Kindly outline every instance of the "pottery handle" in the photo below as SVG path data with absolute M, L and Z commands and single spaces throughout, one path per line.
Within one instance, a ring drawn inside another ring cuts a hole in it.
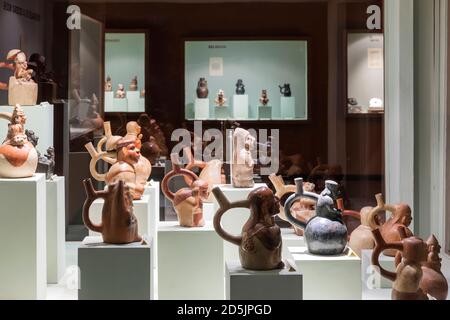
M 303 191 L 303 178 L 299 178 L 294 180 L 297 188 L 297 192 L 289 197 L 286 202 L 284 206 L 285 215 L 288 221 L 292 224 L 298 227 L 305 229 L 309 221 L 305 223 L 293 216 L 291 212 L 291 208 L 298 199 L 304 198 L 308 198 L 317 202 L 318 198 L 318 195 L 308 192 Z
M 285 184 L 282 177 L 275 174 L 271 174 L 269 177 L 269 179 L 272 183 L 277 192 L 281 193 L 284 191 L 285 185 Z
M 403 244 L 400 242 L 389 243 L 387 244 L 384 240 L 379 229 L 376 229 L 372 231 L 375 241 L 376 245 L 373 251 L 372 256 L 372 265 L 377 266 L 379 269 L 382 276 L 392 281 L 396 281 L 397 273 L 393 272 L 387 270 L 382 267 L 379 262 L 379 257 L 384 250 L 389 249 L 395 249 L 401 251 L 403 250 Z
M 185 169 L 181 169 L 180 167 L 176 165 L 176 161 L 172 153 L 172 160 L 173 170 L 169 172 L 169 173 L 165 175 L 161 183 L 161 188 L 163 193 L 167 198 L 173 202 L 175 198 L 175 193 L 170 190 L 169 185 L 170 180 L 176 176 L 179 176 L 188 177 L 189 180 L 192 181 L 191 184 L 195 181 L 199 180 L 199 178 L 196 174 L 191 171 Z
M 91 156 L 90 167 L 89 165 L 91 175 L 98 181 L 105 181 L 106 177 L 106 174 L 102 174 L 98 173 L 96 166 L 98 161 L 102 159 L 102 154 L 98 153 L 97 152 L 92 143 L 91 142 L 85 145 L 85 147 Z
M 369 213 L 368 218 L 368 222 L 369 226 L 372 230 L 376 229 L 381 226 L 379 225 L 378 225 L 375 219 L 375 217 L 386 209 L 385 206 L 386 206 L 383 199 L 382 194 L 377 194 L 375 197 L 377 202 L 377 206 L 372 209 Z
M 89 216 L 89 210 L 94 201 L 99 198 L 104 198 L 106 194 L 105 192 L 97 192 L 94 188 L 91 179 L 87 179 L 83 181 L 83 182 L 87 197 L 83 206 L 83 221 L 86 226 L 91 230 L 95 232 L 102 233 L 103 228 L 102 224 L 98 225 L 94 224 L 91 220 Z
M 0 112 L 0 119 L 1 119 L 11 122 L 12 120 L 12 113 L 6 112 Z
M 106 122 L 104 122 L 104 133 L 106 138 L 110 138 L 112 135 L 111 123 L 108 121 Z
M 221 224 L 221 221 L 224 214 L 231 209 L 236 208 L 250 208 L 250 202 L 247 200 L 230 203 L 228 199 L 227 199 L 225 195 L 219 187 L 215 187 L 212 192 L 217 201 L 219 205 L 219 208 L 216 213 L 214 217 L 213 224 L 214 222 L 214 227 L 219 236 L 225 240 L 238 246 L 242 245 L 242 236 L 235 236 L 228 233 L 224 230 Z

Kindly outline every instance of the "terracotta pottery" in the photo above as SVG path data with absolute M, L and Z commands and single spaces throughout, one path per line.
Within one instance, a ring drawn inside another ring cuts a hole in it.
M 236 85 L 236 95 L 244 95 L 245 93 L 245 86 L 242 79 L 238 79 Z
M 204 78 L 200 78 L 198 82 L 197 91 L 196 89 L 197 94 L 197 98 L 201 99 L 205 99 L 208 98 L 209 93 L 207 80 Z
M 129 86 L 129 91 L 138 91 L 138 79 L 136 75 L 131 81 L 130 85 Z
M 238 188 L 252 188 L 254 184 L 253 176 L 254 162 L 252 155 L 252 151 L 255 147 L 256 139 L 250 133 L 250 132 L 241 128 L 236 128 L 233 135 L 233 156 L 231 168 L 232 174 L 232 183 L 233 187 Z
M 261 96 L 259 100 L 262 106 L 267 106 L 269 102 L 270 101 L 268 97 L 267 90 L 262 90 Z
M 107 76 L 107 77 L 104 88 L 105 92 L 111 92 L 112 90 L 112 81 L 110 76 Z
M 423 275 L 422 266 L 427 261 L 427 244 L 421 239 L 414 237 L 410 237 L 406 238 L 401 241 L 390 242 L 386 242 L 379 229 L 374 229 L 373 234 L 376 244 L 372 256 L 372 264 L 378 267 L 382 276 L 393 281 L 392 300 L 428 300 L 427 296 L 420 287 Z M 390 249 L 401 252 L 402 260 L 397 266 L 396 273 L 385 270 L 379 263 L 379 257 L 383 251 Z
M 286 218 L 293 224 L 305 229 L 305 240 L 307 244 L 308 250 L 311 254 L 322 255 L 337 255 L 342 254 L 346 247 L 347 243 L 347 229 L 342 219 L 342 212 L 336 208 L 336 200 L 338 196 L 339 186 L 335 181 L 326 181 L 326 188 L 320 195 L 310 192 L 304 192 L 303 187 L 303 179 L 298 177 L 295 181 L 297 189 L 295 194 L 291 195 L 287 200 L 284 207 Z M 303 198 L 307 198 L 316 201 L 316 215 L 305 223 L 305 222 L 298 219 L 291 213 L 291 209 L 295 202 Z
M 413 236 L 413 234 L 408 227 L 412 221 L 411 208 L 406 204 L 388 205 L 384 203 L 381 194 L 377 198 L 378 206 L 374 209 L 378 212 L 388 211 L 392 213 L 392 216 L 379 228 L 382 236 L 385 241 L 389 243 L 392 242 L 396 242 L 400 241 L 404 238 Z M 389 249 L 384 252 L 385 256 L 395 257 L 396 253 L 396 249 Z
M 91 180 L 89 179 L 83 181 L 87 197 L 83 207 L 83 220 L 86 226 L 92 231 L 101 233 L 103 237 L 103 242 L 111 244 L 125 244 L 142 241 L 138 233 L 138 223 L 133 211 L 133 203 L 131 194 L 129 189 L 123 181 L 119 181 L 115 184 L 109 185 L 106 191 L 95 191 Z M 89 216 L 89 208 L 96 199 L 104 199 L 104 204 L 102 212 L 102 220 L 101 224 L 97 225 L 92 222 Z
M 191 171 L 181 168 L 176 154 L 171 155 L 173 169 L 165 176 L 161 184 L 162 191 L 166 197 L 172 202 L 178 217 L 179 222 L 181 227 L 203 227 L 205 223 L 203 217 L 203 202 L 207 200 L 208 196 L 208 183 L 199 179 L 199 177 Z M 174 193 L 169 188 L 169 181 L 177 176 L 186 176 L 190 178 L 192 182 L 188 188 L 182 188 Z
M 279 217 L 285 221 L 289 222 L 284 212 L 284 205 L 287 199 L 292 195 L 296 193 L 296 185 L 286 185 L 282 177 L 273 174 L 269 176 L 269 178 L 273 185 L 276 191 L 275 195 L 279 200 L 280 209 L 279 213 Z M 308 198 L 302 198 L 297 201 L 293 204 L 291 208 L 291 212 L 295 218 L 300 220 L 306 223 L 315 215 L 315 209 L 316 201 L 312 200 Z M 303 187 L 304 191 L 313 192 L 315 188 L 314 184 L 304 183 Z M 299 236 L 304 236 L 304 230 L 296 225 L 292 223 L 295 233 Z
M 13 62 L 14 68 L 14 76 L 10 77 L 8 88 L 8 105 L 36 105 L 38 96 L 38 85 L 32 78 L 33 70 L 29 68 L 26 54 L 22 51 L 18 49 L 10 50 L 7 56 L 7 60 Z
M 280 93 L 285 97 L 291 97 L 292 95 L 290 84 L 284 84 L 283 86 L 279 86 L 280 90 Z
M 434 298 L 438 300 L 446 300 L 448 295 L 448 284 L 447 280 L 443 274 L 441 270 L 441 259 L 439 255 L 441 248 L 435 236 L 431 235 L 429 239 L 427 240 L 428 252 L 427 260 L 422 264 L 422 269 L 423 275 L 420 287 L 424 293 L 428 294 Z
M 102 128 L 104 124 L 104 121 L 98 112 L 99 108 L 98 109 L 99 102 L 97 96 L 93 93 L 90 103 L 86 117 L 86 119 L 82 122 L 82 126 L 86 128 L 89 128 L 97 130 Z
M 214 217 L 214 227 L 217 233 L 225 240 L 238 246 L 241 264 L 243 268 L 251 270 L 268 270 L 281 269 L 285 266 L 282 260 L 282 240 L 280 228 L 275 223 L 274 218 L 279 212 L 279 205 L 277 199 L 269 188 L 263 187 L 253 190 L 248 196 L 247 200 L 230 203 L 218 186 L 212 190 L 220 206 Z M 250 211 L 250 216 L 248 220 L 244 225 L 240 236 L 231 235 L 224 230 L 221 225 L 221 221 L 224 214 L 234 208 L 248 208 Z
M 53 147 L 48 147 L 47 152 L 44 156 L 39 156 L 38 160 L 38 164 L 36 172 L 39 173 L 43 173 L 46 175 L 46 179 L 48 180 L 52 178 L 54 174 L 55 164 L 55 152 Z
M 33 176 L 36 171 L 38 163 L 38 154 L 33 144 L 29 141 L 24 127 L 26 122 L 26 117 L 20 105 L 18 105 L 14 108 L 13 113 L 0 113 L 0 119 L 4 119 L 9 121 L 8 128 L 8 133 L 6 139 L 0 146 L 0 178 L 27 178 Z
M 136 122 L 131 122 L 127 124 L 127 133 L 125 137 L 112 136 L 109 123 L 105 123 L 105 137 L 99 143 L 96 150 L 91 142 L 85 145 L 92 158 L 90 164 L 91 175 L 98 181 L 105 181 L 108 185 L 113 184 L 120 180 L 124 181 L 130 189 L 133 199 L 137 200 L 141 199 L 151 173 L 151 163 L 144 157 L 140 153 L 141 142 L 140 127 Z M 107 174 L 100 174 L 97 170 L 97 162 L 102 160 L 112 165 Z M 106 146 L 106 151 L 102 150 L 103 146 Z
M 227 97 L 226 99 L 225 96 L 224 90 L 219 90 L 217 94 L 217 96 L 215 100 L 215 105 L 219 107 L 225 106 L 227 101 Z
M 118 84 L 118 88 L 115 94 L 115 98 L 118 99 L 124 99 L 126 98 L 126 94 L 124 85 L 122 84 Z
M 166 140 L 163 132 L 155 119 L 150 118 L 146 113 L 140 115 L 137 122 L 141 126 L 143 135 L 142 142 L 144 143 L 150 141 L 150 137 L 154 137 L 157 145 L 161 151 L 161 157 L 167 157 L 169 152 L 168 148 L 166 144 Z

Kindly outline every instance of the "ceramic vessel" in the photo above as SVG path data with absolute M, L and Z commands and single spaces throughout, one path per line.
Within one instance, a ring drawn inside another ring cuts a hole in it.
M 291 97 L 292 95 L 290 84 L 284 84 L 283 86 L 279 86 L 280 90 L 280 93 L 285 97 Z
M 285 205 L 285 214 L 289 222 L 305 229 L 305 240 L 307 244 L 308 250 L 311 254 L 322 255 L 337 255 L 342 254 L 346 247 L 347 243 L 347 229 L 342 219 L 342 212 L 336 208 L 336 200 L 338 196 L 339 185 L 333 181 L 326 181 L 326 189 L 319 195 L 312 193 L 303 191 L 303 179 L 299 178 L 295 180 L 296 186 L 296 193 L 288 198 Z M 306 223 L 294 217 L 291 212 L 291 208 L 298 199 L 307 198 L 316 201 L 316 215 Z
M 216 106 L 221 107 L 225 106 L 227 101 L 227 97 L 226 99 L 225 96 L 224 89 L 223 91 L 222 89 L 218 91 L 217 96 L 215 100 L 215 102 Z
M 236 85 L 236 95 L 244 95 L 245 93 L 245 86 L 242 79 L 238 79 Z
M 199 179 L 199 177 L 191 171 L 181 168 L 176 154 L 171 155 L 173 169 L 165 176 L 161 184 L 162 190 L 167 199 L 171 201 L 177 214 L 180 226 L 185 227 L 203 227 L 205 223 L 203 216 L 203 202 L 207 200 L 208 196 L 208 183 Z M 177 176 L 186 176 L 190 178 L 192 182 L 188 188 L 183 188 L 175 192 L 172 192 L 169 187 L 170 181 Z
M 197 91 L 196 89 L 197 94 L 197 98 L 201 99 L 205 99 L 208 98 L 209 93 L 207 80 L 204 78 L 200 78 L 198 82 Z
M 384 211 L 388 211 L 392 213 L 391 217 L 379 228 L 382 236 L 385 241 L 389 243 L 392 242 L 396 242 L 400 241 L 404 238 L 413 236 L 413 234 L 408 227 L 412 221 L 411 209 L 408 205 L 403 203 L 395 205 L 391 205 L 385 204 L 380 194 L 378 201 L 378 205 L 375 209 L 379 212 Z M 384 252 L 384 254 L 391 257 L 395 257 L 396 253 L 396 249 L 389 249 Z
M 143 135 L 142 139 L 143 143 L 144 143 L 150 140 L 150 137 L 154 137 L 156 143 L 158 147 L 161 151 L 160 156 L 164 157 L 168 157 L 169 150 L 166 144 L 166 140 L 164 134 L 156 120 L 151 118 L 146 114 L 141 114 L 136 122 L 141 126 L 142 130 L 142 135 Z
M 33 176 L 36 171 L 38 163 L 38 154 L 33 144 L 29 141 L 24 127 L 26 123 L 26 117 L 20 105 L 18 105 L 14 108 L 13 113 L 0 113 L 0 119 L 4 119 L 9 121 L 8 128 L 8 133 L 6 138 L 0 146 L 0 178 L 27 178 Z
M 254 185 L 253 175 L 254 163 L 252 152 L 255 148 L 256 140 L 250 133 L 250 132 L 241 128 L 236 128 L 233 135 L 233 156 L 231 169 L 232 173 L 232 183 L 233 187 L 238 188 L 252 188 Z
M 427 259 L 422 265 L 422 269 L 423 275 L 422 279 L 420 283 L 420 287 L 424 293 L 429 295 L 438 300 L 446 300 L 448 295 L 448 284 L 447 280 L 443 274 L 441 270 L 441 262 L 442 260 L 439 255 L 441 248 L 435 236 L 431 235 L 427 241 L 428 253 Z
M 7 56 L 7 60 L 13 62 L 14 70 L 14 76 L 9 78 L 8 95 L 8 101 L 9 105 L 36 105 L 38 96 L 38 85 L 32 80 L 33 70 L 29 68 L 26 54 L 22 51 L 18 49 L 10 50 Z
M 50 146 L 47 150 L 47 153 L 43 156 L 39 156 L 38 160 L 38 164 L 36 172 L 39 173 L 43 173 L 46 175 L 46 179 L 48 180 L 52 178 L 54 174 L 55 166 L 55 155 L 54 148 Z
M 135 122 L 129 122 L 127 125 L 127 133 L 125 137 L 113 136 L 110 131 L 110 125 L 108 122 L 105 127 L 105 137 L 99 143 L 96 150 L 91 142 L 85 145 L 92 158 L 90 164 L 90 170 L 91 174 L 96 180 L 105 182 L 109 185 L 117 182 L 123 180 L 129 188 L 134 200 L 140 200 L 143 194 L 152 170 L 150 162 L 140 154 L 141 143 L 140 126 Z M 102 160 L 112 165 L 106 174 L 100 174 L 97 170 L 97 162 Z M 106 151 L 102 150 L 105 145 Z
M 129 91 L 138 91 L 138 80 L 136 75 L 131 81 L 130 85 L 129 86 Z
M 111 92 L 112 90 L 112 81 L 110 76 L 108 76 L 105 83 L 105 89 L 104 87 L 105 92 Z
M 379 229 L 374 229 L 373 234 L 376 244 L 372 256 L 372 264 L 379 268 L 381 275 L 389 280 L 393 281 L 392 300 L 427 300 L 427 297 L 420 287 L 423 275 L 422 266 L 427 260 L 427 246 L 424 241 L 415 237 L 406 238 L 401 241 L 390 242 L 386 242 Z M 402 261 L 397 265 L 396 273 L 385 270 L 379 263 L 379 257 L 383 251 L 390 250 L 401 251 Z
M 269 102 L 270 101 L 268 97 L 267 90 L 262 90 L 261 96 L 259 100 L 259 102 L 260 102 L 262 106 L 267 106 Z
M 124 99 L 126 98 L 126 94 L 124 85 L 119 83 L 118 88 L 115 94 L 115 98 L 120 99 Z
M 128 186 L 121 180 L 114 184 L 108 186 L 107 190 L 103 191 L 95 191 L 91 180 L 89 179 L 83 181 L 87 197 L 83 207 L 83 220 L 86 226 L 91 230 L 102 234 L 104 243 L 115 244 L 125 244 L 142 241 L 138 233 L 138 223 L 133 211 L 133 203 L 131 194 Z M 104 199 L 101 224 L 98 225 L 92 222 L 89 216 L 89 208 L 96 199 Z
M 102 128 L 104 124 L 104 120 L 103 119 L 98 112 L 99 108 L 98 109 L 99 102 L 97 96 L 93 93 L 90 103 L 86 117 L 87 118 L 82 121 L 82 127 L 87 128 L 93 129 L 97 130 Z
M 269 188 L 263 187 L 253 190 L 249 195 L 247 200 L 230 203 L 219 187 L 213 188 L 213 193 L 219 205 L 219 208 L 214 217 L 214 227 L 217 233 L 225 240 L 239 246 L 239 254 L 242 267 L 251 270 L 268 270 L 281 269 L 285 266 L 282 260 L 282 240 L 280 228 L 275 223 L 274 218 L 279 212 L 279 205 L 277 199 Z M 250 217 L 244 225 L 240 236 L 231 235 L 222 228 L 221 221 L 224 214 L 228 211 L 235 208 L 248 208 L 250 211 Z

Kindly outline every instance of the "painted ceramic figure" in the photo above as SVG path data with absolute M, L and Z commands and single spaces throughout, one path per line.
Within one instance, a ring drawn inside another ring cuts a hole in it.
M 283 86 L 279 86 L 280 90 L 280 93 L 285 97 L 291 97 L 292 95 L 290 84 L 284 84 Z
M 93 93 L 90 103 L 86 117 L 87 118 L 83 120 L 81 126 L 87 128 L 100 129 L 104 126 L 104 121 L 98 112 L 99 106 L 98 108 L 99 102 L 97 96 Z
M 138 232 L 138 224 L 137 219 L 133 212 L 133 205 L 132 196 L 129 188 L 124 182 L 120 180 L 113 184 L 108 185 L 107 191 L 95 191 L 91 180 L 89 179 L 83 181 L 87 197 L 83 207 L 83 220 L 86 226 L 91 230 L 102 234 L 104 243 L 113 244 L 127 244 L 141 241 L 142 239 Z M 104 199 L 101 224 L 98 225 L 92 222 L 89 216 L 89 208 L 96 199 Z
M 129 188 L 134 200 L 141 199 L 151 173 L 151 164 L 145 157 L 141 156 L 140 151 L 141 145 L 140 126 L 135 122 L 131 122 L 127 124 L 127 135 L 124 137 L 111 136 L 110 130 L 105 130 L 105 137 L 99 143 L 96 150 L 91 142 L 85 146 L 92 158 L 90 164 L 90 170 L 93 177 L 99 181 L 105 181 L 108 185 L 113 184 L 120 180 L 124 181 Z M 112 165 L 108 172 L 105 174 L 98 173 L 96 165 L 100 159 Z M 104 144 L 106 147 L 106 151 L 102 150 Z M 109 122 L 106 126 L 109 127 Z
M 199 177 L 191 171 L 181 168 L 177 159 L 177 155 L 171 155 L 173 169 L 164 178 L 161 184 L 161 187 L 164 194 L 173 204 L 181 227 L 203 227 L 205 223 L 203 216 L 203 202 L 207 200 L 208 196 L 208 183 L 199 179 Z M 169 187 L 169 183 L 175 176 L 186 176 L 190 178 L 192 182 L 188 188 L 183 188 L 175 192 L 172 192 Z
M 304 192 L 303 187 L 303 179 L 299 178 L 295 180 L 297 189 L 295 194 L 288 198 L 285 205 L 285 214 L 289 222 L 305 229 L 305 240 L 307 244 L 308 250 L 311 254 L 324 255 L 338 255 L 343 253 L 347 244 L 347 229 L 342 218 L 342 212 L 336 208 L 336 201 L 338 197 L 339 185 L 333 181 L 327 181 L 325 190 L 319 195 L 309 192 Z M 303 198 L 308 198 L 316 201 L 316 215 L 306 223 L 294 217 L 291 212 L 292 207 L 296 201 Z
M 376 209 L 378 212 L 383 211 L 388 211 L 392 213 L 391 217 L 384 224 L 379 227 L 380 231 L 383 238 L 386 242 L 396 242 L 400 241 L 404 238 L 413 236 L 413 234 L 408 227 L 412 221 L 412 216 L 410 207 L 406 204 L 389 205 L 384 203 L 382 200 L 382 196 L 380 195 L 380 199 L 378 205 Z M 389 249 L 384 252 L 385 256 L 395 257 L 397 251 L 393 249 Z
M 439 255 L 441 248 L 435 236 L 431 235 L 427 241 L 428 250 L 428 254 L 427 259 L 422 265 L 422 269 L 423 275 L 420 287 L 424 293 L 428 294 L 434 298 L 438 300 L 446 300 L 448 293 L 448 284 L 447 280 L 443 274 L 441 270 L 441 262 L 442 260 Z
M 126 94 L 125 89 L 123 84 L 119 84 L 118 87 L 117 92 L 116 90 L 115 98 L 119 99 L 123 99 L 126 98 Z
M 107 78 L 105 84 L 105 89 L 104 87 L 105 92 L 111 92 L 112 90 L 112 80 L 110 76 L 107 76 Z
M 220 89 L 217 94 L 217 99 L 216 97 L 215 102 L 216 106 L 217 106 L 221 107 L 226 105 L 227 99 L 226 100 L 224 90 Z
M 217 233 L 225 240 L 238 246 L 241 264 L 243 268 L 251 270 L 270 270 L 281 269 L 285 266 L 282 260 L 282 240 L 280 228 L 275 223 L 274 217 L 279 213 L 279 204 L 277 199 L 269 188 L 263 187 L 253 190 L 248 196 L 247 200 L 230 203 L 218 186 L 212 190 L 220 206 L 214 217 L 214 227 Z M 250 217 L 244 225 L 240 236 L 231 235 L 222 228 L 221 221 L 224 214 L 228 211 L 235 208 L 248 208 L 250 211 Z
M 372 264 L 378 267 L 382 276 L 393 281 L 392 300 L 428 300 L 427 296 L 420 287 L 423 275 L 422 266 L 427 261 L 427 244 L 421 239 L 414 237 L 410 237 L 406 238 L 401 241 L 390 242 L 386 242 L 379 229 L 374 229 L 373 234 L 376 244 L 372 256 Z M 388 250 L 401 251 L 402 260 L 397 267 L 396 272 L 391 272 L 384 269 L 379 262 L 379 257 L 383 251 Z
M 238 79 L 236 85 L 236 95 L 244 95 L 245 93 L 245 86 L 242 79 Z
M 259 100 L 259 102 L 260 102 L 262 106 L 267 106 L 269 102 L 270 101 L 268 97 L 267 90 L 262 90 L 261 96 Z
M 200 78 L 198 82 L 197 91 L 196 89 L 197 94 L 197 98 L 201 99 L 205 99 L 208 98 L 209 92 L 207 80 L 204 78 Z
M 14 76 L 10 77 L 8 89 L 8 101 L 9 105 L 14 105 L 18 104 L 23 105 L 36 105 L 38 93 L 38 85 L 32 80 L 33 70 L 29 68 L 27 58 L 25 53 L 17 48 L 9 52 L 6 59 L 13 62 L 14 68 Z
M 233 135 L 233 156 L 231 169 L 232 173 L 232 181 L 233 187 L 238 188 L 252 188 L 254 185 L 253 175 L 254 163 L 252 152 L 255 148 L 256 138 L 251 135 L 250 132 L 241 128 L 236 128 Z
M 20 105 L 18 105 L 14 108 L 13 113 L 0 113 L 0 119 L 9 120 L 7 137 L 0 146 L 0 178 L 27 178 L 33 176 L 36 171 L 38 163 L 38 154 L 33 144 L 29 141 L 24 127 L 27 119 Z
M 129 91 L 138 91 L 138 79 L 136 75 L 131 81 L 130 85 L 129 86 Z

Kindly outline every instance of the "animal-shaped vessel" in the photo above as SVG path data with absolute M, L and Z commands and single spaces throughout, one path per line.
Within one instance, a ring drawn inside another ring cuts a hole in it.
M 114 184 L 108 185 L 107 190 L 101 191 L 95 191 L 91 180 L 89 179 L 83 181 L 87 197 L 83 207 L 83 220 L 86 226 L 91 230 L 102 234 L 104 242 L 110 244 L 125 244 L 142 241 L 142 239 L 138 232 L 138 224 L 137 219 L 133 212 L 133 205 L 132 196 L 129 187 L 121 180 Z M 102 222 L 98 225 L 92 222 L 89 216 L 89 208 L 96 199 L 104 199 L 104 204 L 102 212 Z
M 303 187 L 303 178 L 296 178 L 295 183 L 297 188 L 296 193 L 289 197 L 285 204 L 285 215 L 290 222 L 305 230 L 305 240 L 307 244 L 308 250 L 311 254 L 322 255 L 338 255 L 343 253 L 347 244 L 347 229 L 342 219 L 342 212 L 336 208 L 336 201 L 338 197 L 339 185 L 335 182 L 330 180 L 325 182 L 326 187 L 323 192 L 319 195 L 309 192 L 304 192 Z M 316 215 L 307 222 L 301 221 L 293 216 L 291 209 L 295 202 L 303 198 L 308 198 L 316 201 Z
M 275 223 L 274 217 L 279 213 L 279 205 L 277 199 L 269 188 L 263 187 L 253 190 L 248 196 L 246 200 L 230 203 L 219 187 L 213 188 L 213 193 L 220 207 L 216 213 L 214 219 L 214 227 L 217 233 L 225 240 L 239 246 L 239 254 L 242 267 L 251 270 L 270 270 L 281 269 L 285 266 L 282 260 L 282 240 L 280 228 Z M 234 208 L 248 208 L 250 211 L 250 216 L 248 220 L 244 225 L 240 236 L 231 235 L 222 228 L 221 221 L 224 214 Z
M 381 275 L 389 280 L 393 281 L 392 300 L 428 300 L 427 296 L 420 287 L 423 275 L 422 266 L 427 261 L 427 244 L 422 240 L 415 237 L 409 237 L 400 241 L 390 242 L 385 242 L 379 229 L 374 229 L 373 233 L 376 245 L 372 254 L 372 264 L 379 268 Z M 402 259 L 397 267 L 396 272 L 391 272 L 384 269 L 379 262 L 379 257 L 384 250 L 391 249 L 401 252 Z
M 203 216 L 203 202 L 208 200 L 208 183 L 202 180 L 194 173 L 192 171 L 181 168 L 176 154 L 172 154 L 171 157 L 173 169 L 165 176 L 161 184 L 162 190 L 167 199 L 171 200 L 176 212 L 181 227 L 203 227 L 205 224 Z M 169 182 L 176 176 L 188 177 L 191 182 L 188 188 L 183 188 L 175 192 L 172 192 L 169 187 Z
M 36 171 L 38 163 L 38 154 L 33 144 L 29 141 L 24 127 L 27 119 L 20 105 L 16 105 L 12 113 L 0 113 L 0 119 L 4 119 L 9 121 L 8 128 L 8 133 L 6 138 L 0 146 L 0 178 L 25 178 L 32 177 Z

